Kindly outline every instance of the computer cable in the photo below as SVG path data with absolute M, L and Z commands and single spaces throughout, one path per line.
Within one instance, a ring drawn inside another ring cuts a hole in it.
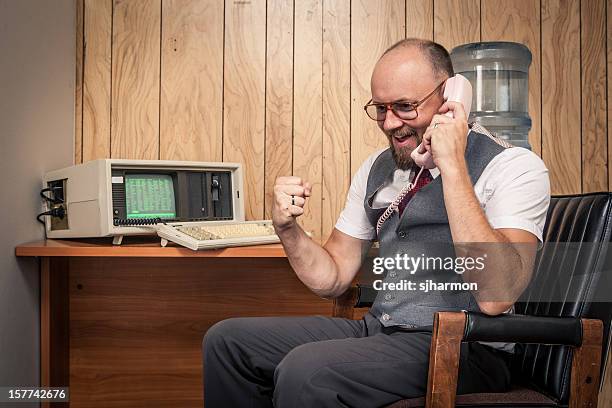
M 40 217 L 45 216 L 49 215 L 53 217 L 57 217 L 61 219 L 65 218 L 65 210 L 63 206 L 60 206 L 45 212 L 43 212 L 37 215 L 37 220 L 45 226 L 45 222 Z

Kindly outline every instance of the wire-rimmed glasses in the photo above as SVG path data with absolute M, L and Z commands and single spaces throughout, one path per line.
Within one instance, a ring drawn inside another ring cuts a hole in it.
M 422 99 L 416 102 L 399 101 L 388 103 L 372 103 L 372 99 L 363 107 L 367 115 L 372 119 L 381 122 L 385 120 L 388 110 L 392 110 L 397 117 L 403 120 L 411 120 L 418 117 L 418 113 L 417 108 L 425 102 L 440 89 L 444 82 L 441 82 L 435 89 Z

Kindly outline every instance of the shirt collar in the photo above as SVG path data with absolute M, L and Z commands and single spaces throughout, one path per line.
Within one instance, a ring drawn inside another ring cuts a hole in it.
M 438 168 L 436 166 L 435 168 L 429 169 L 429 171 L 433 179 L 437 178 L 440 174 L 440 172 Z M 411 168 L 410 173 L 410 177 L 413 178 L 418 171 L 418 169 L 416 170 L 413 168 Z

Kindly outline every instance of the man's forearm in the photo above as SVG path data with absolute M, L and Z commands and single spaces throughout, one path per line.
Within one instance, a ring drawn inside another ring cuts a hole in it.
M 334 260 L 326 250 L 307 236 L 300 226 L 297 223 L 288 229 L 277 232 L 287 255 L 289 261 L 297 276 L 308 288 L 321 297 L 330 298 L 340 295 L 344 288 L 342 283 L 338 280 L 338 268 Z
M 454 242 L 506 242 L 503 236 L 491 228 L 481 207 L 474 192 L 474 190 L 464 161 L 457 166 L 446 171 L 441 175 L 444 187 L 443 189 L 445 204 L 452 236 Z
M 442 173 L 445 204 L 453 241 L 458 244 L 468 244 L 464 247 L 473 255 L 487 255 L 486 268 L 482 271 L 471 270 L 463 274 L 463 280 L 479 283 L 480 293 L 488 302 L 497 301 L 504 303 L 512 303 L 513 299 L 519 295 L 525 285 L 526 267 L 520 254 L 504 235 L 491 227 L 477 199 L 464 160 L 458 165 Z

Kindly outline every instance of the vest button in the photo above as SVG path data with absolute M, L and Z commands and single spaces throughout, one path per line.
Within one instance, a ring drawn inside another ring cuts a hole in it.
M 390 320 L 390 316 L 386 313 L 385 312 L 382 316 L 382 320 L 386 321 Z
M 389 301 L 389 300 L 393 299 L 393 296 L 391 294 L 387 293 L 386 295 L 385 293 L 385 300 Z
M 406 233 L 404 231 L 400 231 L 398 234 L 400 238 L 404 238 L 406 237 Z

